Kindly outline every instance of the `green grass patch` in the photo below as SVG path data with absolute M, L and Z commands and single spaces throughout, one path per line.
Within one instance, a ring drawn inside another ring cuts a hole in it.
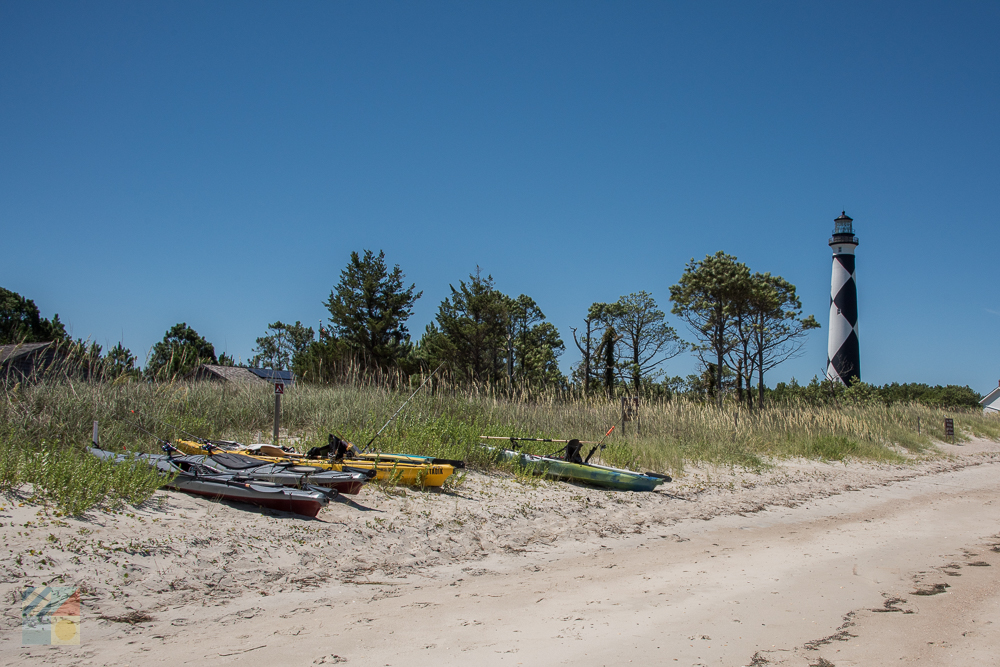
M 21 494 L 29 501 L 54 505 L 62 514 L 78 516 L 95 507 L 115 508 L 124 504 L 139 505 L 149 499 L 153 492 L 169 480 L 141 461 L 132 461 L 116 464 L 93 457 L 81 447 L 63 446 L 43 441 L 33 448 L 8 432 L 0 440 L 0 492 L 8 494 Z

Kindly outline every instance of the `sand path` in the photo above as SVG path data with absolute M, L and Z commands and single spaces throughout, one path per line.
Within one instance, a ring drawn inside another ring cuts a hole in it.
M 326 522 L 301 521 L 168 493 L 164 506 L 134 514 L 100 516 L 86 522 L 36 518 L 32 507 L 7 508 L 3 539 L 21 559 L 0 564 L 0 591 L 7 602 L 0 642 L 0 664 L 238 664 L 245 667 L 342 663 L 365 665 L 612 665 L 629 664 L 726 665 L 971 665 L 992 664 L 1000 636 L 1000 539 L 1000 443 L 979 441 L 966 448 L 944 448 L 958 458 L 901 467 L 788 462 L 767 477 L 691 471 L 685 493 L 619 495 L 556 484 L 527 488 L 484 477 L 455 497 L 418 494 L 359 497 L 368 511 L 329 508 Z M 15 593 L 54 571 L 90 585 L 80 647 L 20 647 Z M 151 612 L 148 621 L 133 625 L 94 618 L 138 609 Z M 100 549 L 80 535 L 105 540 Z
M 331 653 L 368 665 L 544 665 L 548 664 L 613 665 L 628 664 L 737 665 L 756 664 L 814 665 L 822 658 L 838 666 L 916 663 L 923 665 L 991 665 L 1000 639 L 1000 603 L 994 571 L 971 563 L 1000 565 L 1000 555 L 989 550 L 1000 527 L 1000 471 L 992 464 L 905 482 L 871 492 L 855 492 L 803 506 L 676 525 L 675 532 L 602 540 L 591 554 L 578 554 L 579 548 L 547 550 L 531 558 L 493 558 L 471 571 L 435 572 L 432 582 L 411 578 L 405 584 L 355 592 L 353 602 L 341 606 L 346 630 L 329 630 L 299 646 L 285 645 L 302 665 L 313 661 L 321 644 Z M 272 658 L 262 649 L 240 662 L 264 665 Z M 948 584 L 945 594 L 913 596 L 915 590 L 930 590 L 934 584 Z

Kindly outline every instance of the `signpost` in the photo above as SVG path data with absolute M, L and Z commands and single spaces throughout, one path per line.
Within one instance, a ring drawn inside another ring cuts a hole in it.
M 954 420 L 951 418 L 946 418 L 944 426 L 946 436 L 951 436 L 953 446 L 955 443 L 954 424 Z
M 273 446 L 279 446 L 279 430 L 280 424 L 281 396 L 283 395 L 284 385 L 281 381 L 274 383 L 275 408 L 274 406 Z

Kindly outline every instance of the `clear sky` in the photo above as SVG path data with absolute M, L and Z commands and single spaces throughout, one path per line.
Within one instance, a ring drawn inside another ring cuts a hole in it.
M 409 326 L 417 338 L 450 290 L 480 265 L 505 293 L 531 295 L 567 341 L 563 370 L 579 359 L 570 335 L 592 303 L 647 289 L 669 314 L 669 292 L 688 260 L 721 250 L 791 281 L 824 328 L 809 337 L 803 356 L 770 373 L 768 384 L 825 372 L 832 221 L 843 209 L 856 220 L 862 379 L 968 385 L 985 394 L 1000 380 L 997 213 L 1000 209 L 1000 4 L 992 2 L 673 2 L 27 2 L 0 0 L 0 285 L 35 300 L 45 317 L 57 312 L 73 334 L 111 347 L 120 340 L 141 358 L 175 322 L 186 321 L 222 351 L 245 360 L 270 321 L 300 321 L 315 328 L 351 250 L 382 249 L 423 292 Z M 665 366 L 671 376 L 694 372 L 696 361 L 686 354 Z

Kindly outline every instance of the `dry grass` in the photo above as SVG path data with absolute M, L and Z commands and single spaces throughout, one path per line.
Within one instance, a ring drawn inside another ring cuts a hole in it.
M 1000 439 L 1000 419 L 973 411 L 948 411 L 915 404 L 844 404 L 837 406 L 782 405 L 751 413 L 732 405 L 720 410 L 710 404 L 679 399 L 643 403 L 640 407 L 641 422 L 619 425 L 602 454 L 607 463 L 678 473 L 689 460 L 756 469 L 765 466 L 768 457 L 803 457 L 816 459 L 896 462 L 931 451 L 933 440 L 944 440 L 943 418 L 953 417 L 959 442 L 974 436 Z M 273 395 L 269 387 L 244 387 L 206 382 L 153 384 L 143 382 L 91 383 L 67 380 L 3 390 L 0 406 L 0 426 L 16 442 L 35 449 L 44 441 L 49 448 L 80 448 L 89 441 L 92 422 L 99 419 L 105 448 L 156 451 L 156 442 L 129 423 L 137 424 L 165 439 L 183 437 L 183 430 L 202 437 L 229 438 L 247 442 L 270 442 L 273 417 Z M 479 435 L 598 439 L 621 417 L 618 404 L 596 399 L 567 398 L 565 394 L 550 392 L 512 400 L 487 389 L 452 390 L 421 391 L 375 443 L 376 449 L 469 460 L 471 464 L 489 465 L 477 446 Z M 299 449 L 326 443 L 327 433 L 336 433 L 363 446 L 409 395 L 380 385 L 360 386 L 301 385 L 287 388 L 283 398 L 282 431 L 296 437 Z M 526 450 L 546 454 L 559 448 L 551 443 L 534 443 Z

